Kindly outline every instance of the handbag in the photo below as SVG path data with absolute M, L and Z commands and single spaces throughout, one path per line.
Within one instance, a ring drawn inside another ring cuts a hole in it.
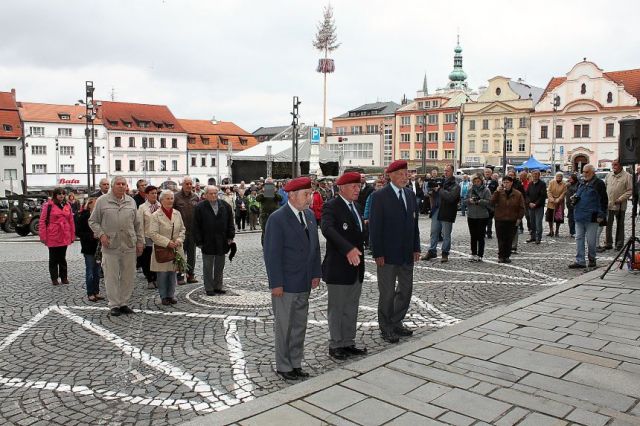
M 175 249 L 164 247 L 154 244 L 153 250 L 155 254 L 155 258 L 158 263 L 166 263 L 174 261 L 176 257 Z M 172 224 L 171 241 L 173 238 L 174 228 L 175 224 Z

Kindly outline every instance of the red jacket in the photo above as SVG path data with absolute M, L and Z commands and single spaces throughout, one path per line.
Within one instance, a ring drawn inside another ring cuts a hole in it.
M 39 225 L 39 232 L 40 240 L 48 247 L 59 247 L 71 245 L 75 239 L 75 227 L 73 214 L 69 204 L 65 204 L 62 209 L 50 200 L 42 206 Z
M 318 191 L 314 191 L 312 194 L 312 198 L 311 205 L 310 207 L 314 214 L 314 216 L 318 222 L 320 221 L 322 214 L 323 206 L 324 202 L 322 197 L 320 193 Z

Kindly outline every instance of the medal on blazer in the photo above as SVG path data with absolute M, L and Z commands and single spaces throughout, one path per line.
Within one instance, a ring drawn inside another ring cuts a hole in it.
M 345 223 L 343 223 L 343 230 L 347 231 L 346 230 L 348 229 L 348 225 L 345 221 Z

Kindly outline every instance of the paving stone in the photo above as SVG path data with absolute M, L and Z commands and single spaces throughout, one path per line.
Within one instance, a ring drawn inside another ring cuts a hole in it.
M 607 343 L 607 341 L 586 337 L 573 335 L 569 335 L 559 341 L 559 343 L 564 343 L 570 346 L 574 346 L 591 349 L 598 350 L 605 346 Z
M 290 403 L 290 405 L 312 416 L 322 420 L 324 424 L 338 424 L 342 426 L 358 426 L 356 424 L 336 415 L 331 412 L 322 409 L 303 400 L 297 400 Z
M 432 426 L 443 425 L 444 423 L 410 412 L 407 412 L 388 423 L 384 426 L 418 426 L 416 425 Z
M 439 397 L 432 402 L 434 405 L 441 406 L 473 418 L 479 419 L 487 422 L 491 422 L 498 418 L 512 407 L 508 404 L 470 392 L 459 389 L 453 389 L 453 390 Z
M 366 396 L 347 388 L 337 385 L 335 385 L 309 396 L 304 400 L 326 410 L 330 412 L 337 412 L 366 398 Z
M 586 385 L 623 393 L 640 399 L 640 375 L 624 371 L 593 365 L 582 364 L 568 374 L 565 379 Z
M 637 359 L 640 358 L 640 347 L 636 345 L 636 346 L 629 345 L 612 342 L 606 345 L 602 350 L 604 352 L 615 354 Z
M 559 426 L 566 425 L 568 422 L 558 419 L 552 417 L 537 413 L 531 413 L 520 423 L 518 423 L 518 426 Z
M 430 360 L 439 362 L 445 364 L 449 364 L 462 357 L 460 355 L 456 354 L 442 350 L 431 347 L 429 347 L 413 353 L 413 355 L 424 358 Z
M 508 403 L 526 408 L 539 412 L 562 418 L 575 408 L 555 401 L 531 395 L 511 389 L 499 389 L 489 395 L 493 398 L 504 401 Z
M 512 323 L 498 320 L 494 320 L 480 326 L 479 329 L 486 329 L 501 332 L 507 333 L 514 329 L 518 327 L 518 326 Z
M 541 345 L 539 344 L 522 340 L 511 337 L 501 336 L 493 334 L 488 334 L 482 338 L 488 341 L 505 345 L 513 347 L 517 347 L 522 349 L 531 350 L 536 348 Z
M 497 386 L 493 384 L 482 382 L 477 385 L 471 388 L 470 391 L 476 393 L 484 395 L 487 395 L 497 388 Z
M 469 357 L 464 357 L 453 364 L 465 369 L 470 370 L 515 382 L 516 381 L 527 374 L 528 372 L 524 370 L 489 361 L 480 360 Z
M 492 359 L 493 362 L 499 363 L 548 375 L 555 377 L 561 377 L 578 364 L 576 361 L 570 360 L 556 356 L 532 351 L 528 351 L 516 348 L 512 348 Z
M 416 377 L 382 367 L 365 374 L 358 377 L 358 379 L 375 385 L 387 389 L 392 392 L 400 394 L 404 394 L 424 384 L 426 380 L 419 379 Z
M 495 422 L 495 426 L 510 426 L 514 425 L 518 422 L 528 414 L 530 413 L 529 411 L 524 409 L 520 407 L 515 407 L 511 410 L 501 418 Z
M 536 349 L 536 351 L 559 356 L 565 358 L 572 359 L 576 361 L 604 366 L 604 367 L 615 368 L 621 363 L 619 361 L 609 358 L 587 354 L 573 350 L 553 347 L 543 345 Z
M 474 330 L 470 330 L 461 334 L 461 336 L 470 338 L 474 339 L 478 339 L 484 336 L 486 333 L 480 331 Z
M 624 327 L 616 327 L 605 325 L 597 325 L 593 331 L 594 336 L 613 336 L 620 337 L 628 339 L 633 340 L 640 338 L 640 330 L 636 329 L 631 329 Z
M 460 426 L 466 426 L 470 425 L 477 420 L 451 411 L 438 418 L 441 421 L 451 425 Z
M 406 394 L 406 396 L 420 401 L 426 402 L 430 402 L 440 396 L 452 390 L 452 388 L 450 387 L 431 382 L 427 382 L 427 383 L 412 391 Z
M 508 349 L 507 346 L 497 344 L 489 342 L 475 340 L 463 337 L 457 336 L 439 343 L 434 347 L 447 351 L 470 356 L 482 359 L 488 359 Z
M 289 405 L 283 405 L 246 420 L 241 421 L 240 424 L 244 426 L 279 426 L 286 424 L 322 425 L 322 421 L 309 415 L 302 411 L 292 407 Z
M 567 309 L 563 308 L 556 311 L 554 314 L 564 318 L 596 322 L 601 321 L 609 315 L 599 313 L 589 312 L 572 309 Z
M 338 412 L 337 414 L 362 425 L 381 425 L 405 413 L 405 411 L 399 408 L 377 399 L 371 398 L 366 399 Z
M 596 413 L 580 409 L 575 409 L 568 417 L 567 415 L 567 420 L 589 426 L 604 426 L 608 422 L 610 418 Z
M 555 342 L 567 335 L 566 334 L 534 327 L 523 327 L 511 331 L 511 334 L 524 336 L 540 340 L 542 341 Z
M 560 304 L 566 306 L 573 306 L 578 307 L 581 309 L 597 309 L 599 310 L 604 309 L 610 304 L 605 302 L 599 302 L 591 300 L 580 299 L 566 296 L 562 294 L 548 299 L 548 301 Z
M 470 379 L 462 375 L 431 367 L 407 361 L 400 359 L 388 364 L 388 367 L 399 370 L 424 379 L 456 387 L 469 388 L 477 384 L 477 380 Z

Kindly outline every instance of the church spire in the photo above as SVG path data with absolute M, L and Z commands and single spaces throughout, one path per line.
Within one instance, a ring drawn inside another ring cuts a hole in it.
M 426 71 L 425 73 L 423 83 L 423 87 L 422 89 L 423 93 L 425 96 L 428 95 L 428 91 L 427 78 Z
M 457 36 L 457 44 L 454 50 L 454 67 L 453 71 L 449 75 L 449 80 L 450 78 L 449 87 L 450 89 L 466 87 L 467 83 L 466 82 L 467 76 L 462 67 L 462 49 L 460 45 L 459 34 Z

